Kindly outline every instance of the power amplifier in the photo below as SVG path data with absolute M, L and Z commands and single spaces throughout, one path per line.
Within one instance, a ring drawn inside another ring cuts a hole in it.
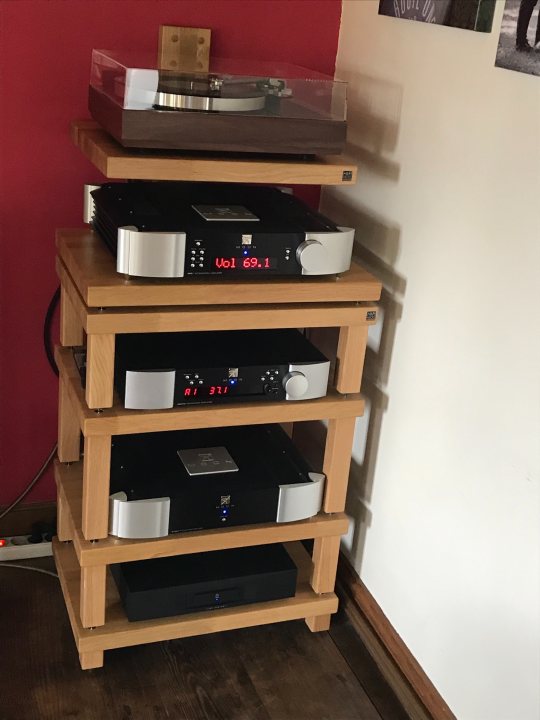
M 290 522 L 315 516 L 321 508 L 325 476 L 312 471 L 281 426 L 273 424 L 114 436 L 112 441 L 109 534 L 125 538 L 141 538 L 162 537 L 175 532 L 269 522 Z

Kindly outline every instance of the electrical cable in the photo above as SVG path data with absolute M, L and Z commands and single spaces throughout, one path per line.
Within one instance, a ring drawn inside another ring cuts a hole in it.
M 54 353 L 52 348 L 51 331 L 53 317 L 60 299 L 60 287 L 58 287 L 50 300 L 45 316 L 43 330 L 43 340 L 45 353 L 50 366 L 55 375 L 59 376 L 58 368 L 54 358 Z M 0 514 L 0 520 L 4 518 L 10 511 L 20 503 L 37 483 L 43 475 L 52 461 L 57 451 L 57 444 L 55 444 L 44 462 L 34 477 L 18 497 L 6 508 Z
M 53 448 L 37 473 L 31 481 L 18 497 L 5 509 L 0 514 L 0 520 L 4 518 L 16 505 L 18 505 L 42 477 L 56 453 L 57 447 L 56 443 Z
M 60 286 L 59 286 L 52 297 L 46 312 L 43 329 L 43 340 L 45 353 L 51 368 L 57 377 L 59 376 L 59 371 L 54 358 L 54 352 L 52 348 L 51 335 L 51 329 L 53 317 L 60 298 Z
M 0 562 L 0 568 L 11 568 L 27 570 L 38 572 L 42 574 L 49 575 L 58 579 L 60 578 L 56 573 L 40 568 L 33 566 L 28 566 L 15 563 L 11 562 L 7 562 L 3 561 L 5 562 Z

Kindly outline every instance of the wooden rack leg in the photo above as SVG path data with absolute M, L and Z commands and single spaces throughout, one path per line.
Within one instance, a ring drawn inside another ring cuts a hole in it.
M 323 506 L 325 512 L 343 512 L 345 505 L 346 495 L 351 459 L 351 455 L 354 437 L 356 418 L 352 417 L 329 419 L 323 466 L 323 471 L 327 478 L 325 496 Z
M 59 387 L 58 435 L 58 457 L 61 462 L 75 462 L 79 460 L 80 456 L 80 430 L 77 415 L 74 407 L 71 401 L 66 383 L 60 378 Z
M 83 328 L 74 306 L 64 286 L 62 286 L 61 291 L 60 328 L 60 342 L 62 346 L 79 346 L 83 344 Z
M 79 653 L 79 657 L 81 668 L 84 670 L 93 669 L 103 667 L 104 663 L 104 651 L 93 651 L 91 652 Z
M 341 537 L 341 536 L 317 538 L 314 540 L 313 557 L 313 568 L 311 580 L 311 585 L 314 591 L 320 594 L 322 593 L 333 592 L 335 584 Z
M 335 584 L 340 545 L 340 536 L 332 537 L 317 538 L 314 540 L 313 557 L 313 567 L 311 581 L 311 585 L 314 591 L 319 594 L 333 592 Z M 306 623 L 312 632 L 328 630 L 330 625 L 330 615 L 324 615 L 306 618 Z
M 66 500 L 63 492 L 59 490 L 57 498 L 57 536 L 60 541 L 64 542 L 73 540 L 74 532 Z
M 112 407 L 113 401 L 114 362 L 115 342 L 115 334 L 88 334 L 87 339 L 87 363 L 86 386 L 86 400 L 89 408 L 107 408 Z
M 107 537 L 108 529 L 110 478 L 111 436 L 89 436 L 85 437 L 84 452 L 83 488 L 82 509 L 82 531 L 86 540 L 95 540 Z
M 331 614 L 325 614 L 327 615 L 322 615 L 311 617 L 305 619 L 306 624 L 311 632 L 317 632 L 328 631 L 330 627 L 331 619 Z
M 106 583 L 106 565 L 100 566 L 82 567 L 81 572 L 80 595 L 80 616 L 82 627 L 87 628 L 100 626 L 105 624 L 105 605 Z
M 337 362 L 336 389 L 341 393 L 358 393 L 360 390 L 367 340 L 368 324 L 353 326 L 345 326 L 340 328 L 337 352 Z

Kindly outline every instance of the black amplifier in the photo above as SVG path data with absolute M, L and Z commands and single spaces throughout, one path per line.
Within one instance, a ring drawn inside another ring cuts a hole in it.
M 327 392 L 330 363 L 298 330 L 292 329 L 272 330 L 131 334 L 116 335 L 115 366 L 115 385 L 124 407 L 130 409 L 165 409 L 180 405 L 253 401 L 284 401 L 303 400 L 324 397 Z M 84 384 L 86 355 L 85 348 L 75 348 L 74 357 Z
M 223 278 L 318 275 L 343 273 L 350 268 L 354 235 L 354 229 L 340 227 L 296 198 L 275 188 L 224 183 L 140 182 L 105 184 L 91 192 L 94 209 L 92 224 L 117 258 L 117 271 L 125 275 L 161 278 L 181 278 L 195 276 Z
M 109 534 L 125 538 L 144 538 L 161 537 L 177 532 L 258 523 L 295 521 L 315 516 L 321 508 L 325 476 L 312 471 L 281 426 L 273 424 L 114 436 L 112 441 Z
M 282 544 L 275 544 L 232 549 L 111 565 L 111 572 L 116 582 L 125 611 L 129 621 L 144 620 L 293 597 L 296 591 L 297 567 Z

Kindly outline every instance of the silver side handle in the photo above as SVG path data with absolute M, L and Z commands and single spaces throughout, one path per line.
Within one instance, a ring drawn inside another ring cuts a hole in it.
M 176 372 L 172 370 L 148 371 L 129 371 L 125 372 L 125 384 L 124 407 L 128 409 L 171 409 L 174 405 L 174 393 Z
M 302 275 L 318 275 L 335 274 L 348 271 L 351 263 L 355 230 L 347 227 L 340 227 L 338 232 L 306 232 L 305 240 L 298 248 L 296 254 L 297 259 L 302 268 Z
M 135 226 L 126 226 L 118 229 L 117 260 L 117 272 L 131 276 L 165 278 L 178 278 L 184 276 L 184 267 L 186 240 L 186 233 L 154 232 L 139 231 Z
M 325 478 L 325 474 L 320 473 L 308 472 L 309 482 L 284 485 L 280 485 L 276 522 L 290 522 L 309 518 L 317 514 L 321 510 Z
M 161 537 L 168 536 L 169 530 L 170 498 L 166 497 L 129 501 L 125 492 L 119 492 L 110 496 L 109 503 L 109 533 L 117 537 L 131 539 L 139 539 Z

